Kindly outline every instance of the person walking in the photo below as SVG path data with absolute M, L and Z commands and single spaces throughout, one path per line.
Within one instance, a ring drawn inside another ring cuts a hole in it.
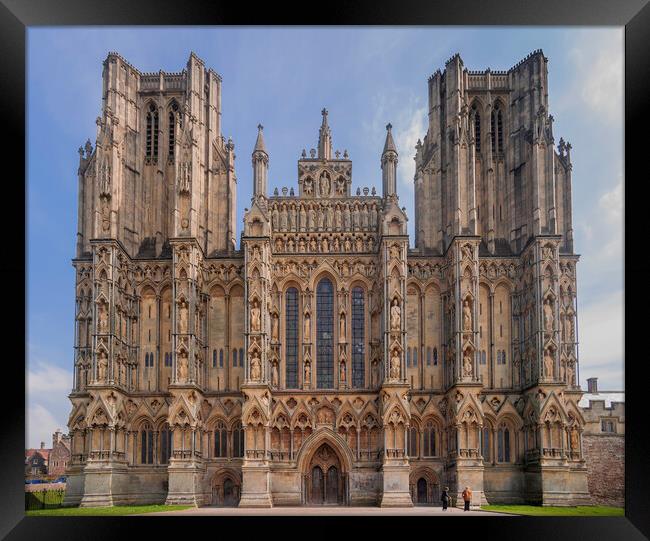
M 441 495 L 442 505 L 442 509 L 443 511 L 447 510 L 450 498 L 448 492 L 449 488 L 448 487 L 444 487 L 444 489 Z
M 468 511 L 470 510 L 470 506 L 472 494 L 470 487 L 466 486 L 463 492 L 462 491 L 462 495 L 464 502 L 464 511 Z

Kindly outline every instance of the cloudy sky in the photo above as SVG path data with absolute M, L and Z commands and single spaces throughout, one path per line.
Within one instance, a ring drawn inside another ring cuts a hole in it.
M 399 154 L 398 191 L 410 217 L 409 230 L 413 243 L 413 201 L 414 145 L 426 132 L 427 78 L 457 51 L 468 69 L 507 69 L 539 47 L 549 59 L 549 107 L 555 119 L 554 133 L 572 143 L 575 247 L 581 258 L 578 268 L 580 382 L 586 389 L 586 377 L 598 376 L 600 389 L 623 390 L 623 28 L 510 28 L 450 27 L 354 28 L 28 28 L 28 143 L 27 228 L 28 253 L 27 322 L 27 445 L 36 447 L 40 441 L 49 441 L 56 427 L 65 428 L 70 407 L 67 397 L 72 383 L 74 305 L 74 274 L 71 262 L 75 251 L 78 149 L 89 137 L 94 144 L 96 117 L 100 114 L 102 62 L 109 51 L 116 51 L 141 71 L 182 71 L 192 50 L 223 77 L 222 118 L 224 136 L 232 136 L 236 146 L 238 185 L 238 237 L 244 208 L 249 205 L 251 194 L 250 154 L 255 141 L 257 123 L 263 123 L 270 158 L 269 187 L 297 186 L 297 160 L 302 150 L 316 147 L 321 108 L 328 108 L 334 149 L 348 150 L 353 161 L 353 186 L 381 186 L 380 158 L 387 123 L 391 121 Z

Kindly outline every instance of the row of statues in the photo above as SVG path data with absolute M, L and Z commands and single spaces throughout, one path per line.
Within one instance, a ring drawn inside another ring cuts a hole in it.
M 295 231 L 332 230 L 360 230 L 375 229 L 379 221 L 380 208 L 376 204 L 342 203 L 333 203 L 324 202 L 316 204 L 272 204 L 271 209 L 271 223 L 274 231 Z
M 376 239 L 372 236 L 329 235 L 318 238 L 314 236 L 310 237 L 290 237 L 286 239 L 278 236 L 274 242 L 274 248 L 275 252 L 303 253 L 311 253 L 350 252 L 373 252 L 377 246 Z

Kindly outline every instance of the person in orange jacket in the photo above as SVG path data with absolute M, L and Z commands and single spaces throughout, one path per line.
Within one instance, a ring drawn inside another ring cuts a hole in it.
M 468 511 L 470 510 L 470 506 L 472 494 L 470 487 L 466 486 L 464 492 L 463 490 L 462 495 L 464 502 L 464 511 Z

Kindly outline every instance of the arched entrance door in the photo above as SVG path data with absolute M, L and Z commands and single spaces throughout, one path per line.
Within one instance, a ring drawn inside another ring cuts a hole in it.
M 313 505 L 342 505 L 344 500 L 343 495 L 344 491 L 343 478 L 341 471 L 341 465 L 337 455 L 334 451 L 327 443 L 323 443 L 314 454 L 309 465 L 307 477 L 307 486 L 308 504 Z
M 427 481 L 422 476 L 417 482 L 417 504 L 425 504 L 429 503 L 428 498 Z

